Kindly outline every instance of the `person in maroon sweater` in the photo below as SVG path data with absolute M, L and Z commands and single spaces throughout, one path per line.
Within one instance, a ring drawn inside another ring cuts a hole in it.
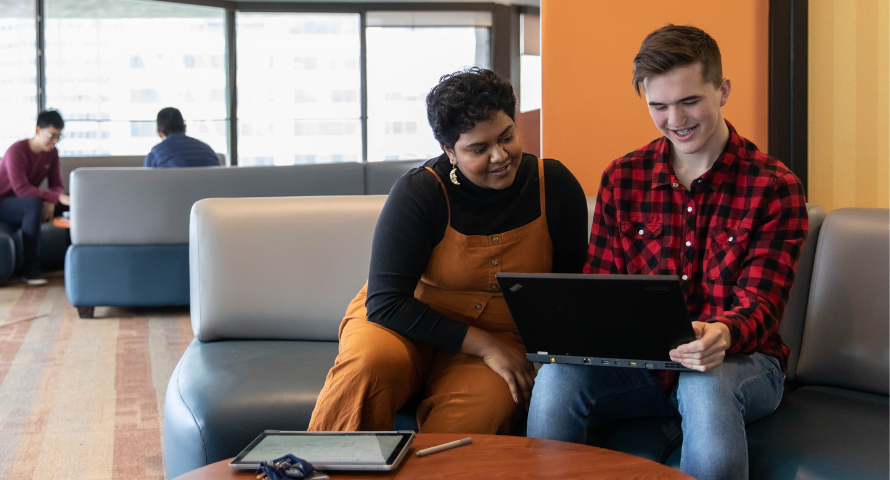
M 38 251 L 40 236 L 40 224 L 52 220 L 57 204 L 70 206 L 70 197 L 64 193 L 56 144 L 61 139 L 64 121 L 59 112 L 53 110 L 42 112 L 38 115 L 35 134 L 32 138 L 19 141 L 10 146 L 0 163 L 0 221 L 21 227 L 24 262 L 22 268 L 23 279 L 30 285 L 41 285 L 47 283 L 39 269 Z M 48 190 L 42 190 L 38 187 L 44 179 L 48 180 Z

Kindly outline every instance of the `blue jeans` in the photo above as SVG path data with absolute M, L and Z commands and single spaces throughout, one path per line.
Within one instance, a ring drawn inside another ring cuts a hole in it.
M 556 364 L 544 365 L 538 373 L 533 391 L 528 421 L 528 436 L 586 444 L 588 429 L 615 420 L 663 416 L 680 416 L 683 433 L 681 470 L 697 479 L 748 479 L 748 463 L 745 425 L 760 419 L 775 410 L 781 400 L 783 389 L 783 374 L 777 359 L 758 353 L 750 355 L 727 355 L 722 365 L 708 372 L 682 372 L 678 384 L 671 392 L 663 392 L 659 379 L 642 369 Z
M 0 221 L 11 223 L 22 230 L 23 268 L 24 272 L 33 271 L 39 271 L 40 265 L 38 255 L 42 220 L 44 208 L 44 200 L 39 196 L 19 197 L 10 198 L 0 201 Z

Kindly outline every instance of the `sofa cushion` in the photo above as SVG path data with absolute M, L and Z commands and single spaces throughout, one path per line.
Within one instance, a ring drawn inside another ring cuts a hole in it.
M 19 229 L 5 222 L 0 222 L 0 279 L 5 278 L 9 278 L 15 271 L 17 263 L 17 252 L 15 244 L 14 237 L 17 233 Z
M 619 451 L 655 461 L 661 463 L 666 463 L 671 454 L 678 450 L 682 443 L 682 436 L 681 421 L 679 417 L 655 417 L 618 421 L 611 425 L 590 432 L 588 444 Z
M 830 387 L 805 386 L 787 394 L 776 412 L 747 427 L 749 451 L 750 478 L 792 479 L 797 478 L 809 480 L 849 478 L 864 479 L 887 479 L 890 474 L 888 451 L 890 447 L 888 425 L 888 397 Z
M 176 245 L 72 245 L 68 250 L 65 262 L 65 286 L 69 301 L 75 306 L 144 306 L 189 305 L 188 244 Z
M 41 236 L 39 248 L 39 254 L 41 269 L 46 271 L 53 270 L 59 270 L 63 268 L 67 249 L 70 244 L 70 240 L 69 229 L 54 226 L 51 221 L 41 226 Z
M 166 393 L 164 427 L 165 459 L 169 479 L 191 470 L 236 455 L 265 429 L 306 430 L 319 393 L 338 352 L 338 344 L 334 342 L 271 341 L 226 341 L 205 343 L 194 339 L 172 374 Z
M 885 209 L 850 208 L 834 210 L 825 219 L 819 239 L 813 272 L 806 321 L 797 368 L 797 376 L 803 383 L 840 387 L 887 395 L 890 382 L 890 306 L 886 298 L 890 288 L 890 212 Z
M 364 172 L 361 163 L 339 163 L 339 164 L 268 167 L 203 167 L 166 169 L 80 168 L 71 174 L 72 218 L 72 240 L 74 244 L 175 244 L 188 242 L 190 209 L 196 201 L 206 198 L 306 196 L 323 195 L 362 195 L 364 191 Z
M 373 234 L 379 214 L 386 200 L 386 196 L 343 196 L 336 197 L 251 198 L 247 199 L 206 199 L 195 204 L 192 215 L 190 253 L 192 325 L 196 338 L 205 341 L 240 339 L 337 340 L 338 327 L 349 303 L 367 280 Z

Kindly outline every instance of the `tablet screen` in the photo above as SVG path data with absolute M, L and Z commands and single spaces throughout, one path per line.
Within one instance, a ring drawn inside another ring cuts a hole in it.
M 232 464 L 256 464 L 264 460 L 275 459 L 290 453 L 315 465 L 387 465 L 392 463 L 405 445 L 412 433 L 392 432 L 373 433 L 363 432 L 322 433 L 296 432 L 265 432 L 238 456 L 233 460 Z

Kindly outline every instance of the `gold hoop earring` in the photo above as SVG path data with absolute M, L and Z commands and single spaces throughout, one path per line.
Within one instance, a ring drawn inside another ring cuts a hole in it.
M 451 181 L 454 185 L 460 185 L 460 183 L 457 178 L 457 171 L 456 164 L 453 164 L 453 168 L 449 175 L 449 177 Z

